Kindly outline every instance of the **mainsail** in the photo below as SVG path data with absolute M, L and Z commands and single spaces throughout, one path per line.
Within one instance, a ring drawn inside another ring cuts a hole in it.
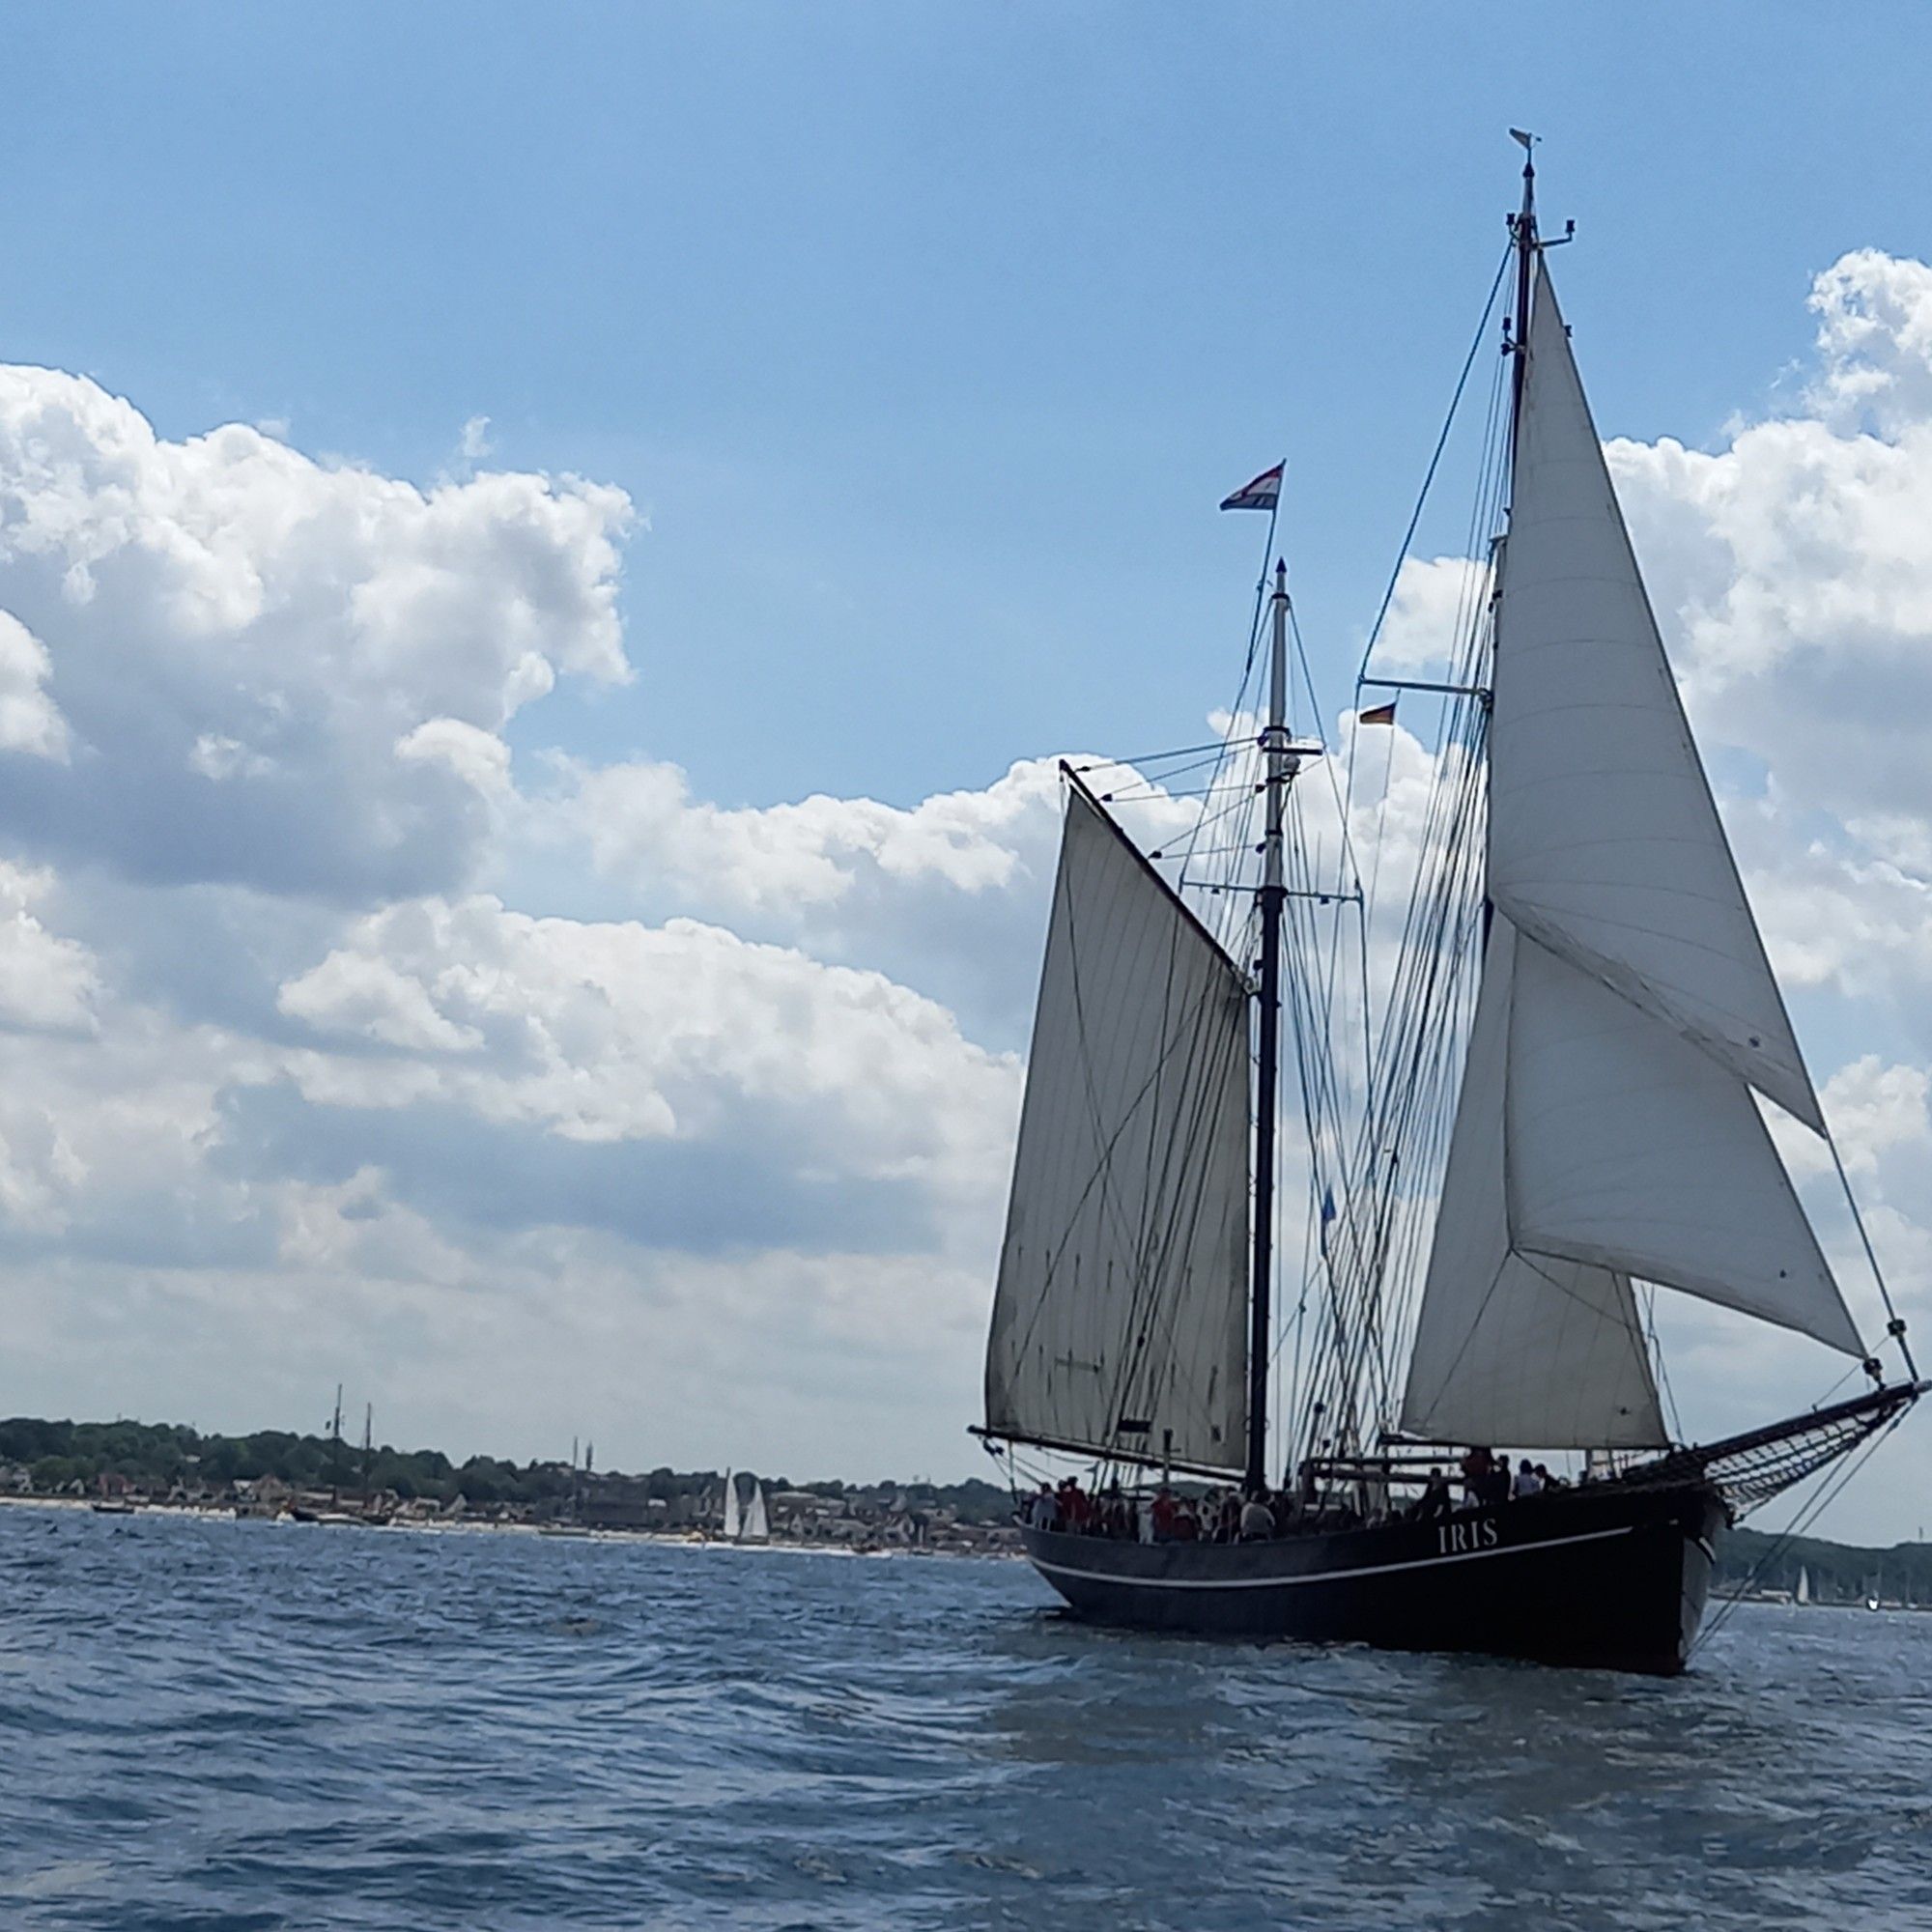
M 1071 775 L 986 1361 L 986 1433 L 1122 1458 L 1226 1471 L 1242 1466 L 1246 1420 L 1250 999 L 1239 970 Z
M 751 1500 L 745 1518 L 742 1534 L 745 1541 L 761 1543 L 769 1540 L 769 1523 L 765 1494 L 761 1483 L 754 1481 Z
M 1553 1447 L 1647 1446 L 1665 1440 L 1632 1295 L 1632 1276 L 1691 1293 L 1862 1356 L 1859 1336 L 1766 1130 L 1752 1089 L 1820 1131 L 1823 1122 L 1700 764 L 1632 551 L 1542 256 L 1538 255 L 1519 417 L 1511 510 L 1496 609 L 1490 751 L 1488 885 L 1492 923 L 1402 1412 L 1403 1429 L 1424 1437 Z
M 738 1541 L 740 1534 L 740 1506 L 735 1479 L 731 1471 L 727 1469 L 724 1478 L 723 1509 L 722 1531 L 724 1538 L 731 1541 Z

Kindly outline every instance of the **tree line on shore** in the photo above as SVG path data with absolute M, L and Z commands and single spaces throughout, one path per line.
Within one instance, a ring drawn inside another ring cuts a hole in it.
M 1814 1537 L 1784 1538 L 1742 1527 L 1731 1530 L 1720 1543 L 1717 1575 L 1719 1587 L 1781 1591 L 1796 1596 L 1802 1570 L 1812 1602 L 1831 1604 L 1862 1603 L 1873 1596 L 1887 1602 L 1932 1607 L 1932 1545 L 1918 1540 L 1884 1548 L 1848 1546 Z
M 102 1476 L 115 1476 L 158 1496 L 179 1490 L 220 1491 L 235 1483 L 272 1477 L 296 1490 L 360 1489 L 365 1481 L 361 1446 L 321 1435 L 270 1430 L 239 1435 L 205 1434 L 185 1425 L 131 1421 L 89 1422 L 15 1417 L 0 1420 L 0 1465 L 25 1468 L 35 1491 L 52 1494 L 78 1482 L 91 1490 Z M 461 1499 L 469 1508 L 535 1508 L 565 1503 L 590 1478 L 560 1461 L 518 1463 L 477 1455 L 458 1463 L 437 1449 L 400 1450 L 384 1443 L 371 1449 L 366 1481 L 371 1491 L 445 1504 Z M 973 1479 L 961 1484 L 890 1483 L 915 1508 L 951 1505 L 963 1522 L 1005 1522 L 1011 1509 L 1006 1489 Z M 604 1479 L 642 1485 L 649 1495 L 668 1501 L 721 1482 L 722 1470 L 676 1471 L 667 1466 L 631 1476 L 608 1471 Z M 877 1487 L 834 1481 L 792 1484 L 784 1476 L 764 1476 L 768 1490 L 797 1489 L 829 1498 Z

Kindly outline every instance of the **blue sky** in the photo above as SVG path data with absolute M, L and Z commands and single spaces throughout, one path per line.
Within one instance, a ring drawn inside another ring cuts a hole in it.
M 595 750 L 674 755 L 717 798 L 757 803 L 830 784 L 908 802 L 934 785 L 983 782 L 1014 755 L 1071 743 L 1180 743 L 1225 687 L 1252 570 L 1253 531 L 1211 515 L 1219 495 L 1283 448 L 1293 454 L 1290 527 L 1304 619 L 1327 661 L 1346 667 L 1380 588 L 1514 199 L 1512 122 L 1543 130 L 1546 211 L 1583 231 L 1561 267 L 1605 433 L 1706 438 L 1767 391 L 1807 339 L 1799 297 L 1815 269 L 1854 244 L 1924 252 L 1932 153 L 1920 90 L 1932 23 L 1916 7 L 1657 6 L 1530 11 L 1273 5 L 1097 6 L 334 7 L 48 10 L 14 22 L 0 318 L 12 355 L 88 371 L 178 435 L 227 417 L 287 421 L 298 443 L 425 479 L 448 464 L 464 420 L 488 414 L 499 461 L 619 482 L 650 518 L 624 592 L 640 676 L 629 691 L 554 705 L 545 730 Z
M 1889 1261 L 1911 1282 L 1932 1275 L 1932 813 L 1920 716 L 1932 715 L 1932 140 L 1921 106 L 1932 17 L 1909 6 L 1557 9 L 853 5 L 46 8 L 11 20 L 0 259 L 0 1306 L 14 1350 L 0 1406 L 282 1425 L 342 1378 L 406 1439 L 532 1454 L 591 1435 L 608 1462 L 963 1472 L 1055 825 L 1054 755 L 1191 743 L 1237 677 L 1263 526 L 1213 505 L 1286 452 L 1285 540 L 1328 709 L 1343 705 L 1518 195 L 1511 124 L 1539 130 L 1545 221 L 1579 224 L 1557 268 L 1593 404 L 1766 931 Z M 1715 1429 L 1817 1394 L 1817 1363 L 1698 1321 L 1682 1337 L 1677 1395 Z M 1460 541 L 1470 479 L 1455 463 L 1420 554 Z M 1895 1528 L 1876 1491 L 1855 1525 Z

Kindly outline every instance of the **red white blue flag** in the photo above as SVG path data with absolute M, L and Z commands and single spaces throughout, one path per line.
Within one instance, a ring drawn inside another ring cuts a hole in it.
M 1219 505 L 1221 510 L 1259 510 L 1273 511 L 1277 505 L 1286 464 L 1277 464 L 1225 498 Z

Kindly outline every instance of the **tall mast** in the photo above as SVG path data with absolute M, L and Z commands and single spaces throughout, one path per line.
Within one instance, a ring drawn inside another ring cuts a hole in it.
M 1511 134 L 1523 148 L 1525 156 L 1522 172 L 1522 200 L 1520 212 L 1510 219 L 1518 259 L 1517 286 L 1512 336 L 1514 357 L 1511 422 L 1509 444 L 1513 474 L 1526 373 L 1533 267 L 1537 249 L 1535 204 L 1534 135 L 1512 128 Z
M 1258 1085 L 1256 1097 L 1255 1172 L 1246 1484 L 1251 1492 L 1266 1487 L 1267 1381 L 1271 1351 L 1271 1278 L 1280 1001 L 1280 933 L 1286 892 L 1283 848 L 1286 793 L 1300 762 L 1291 751 L 1287 720 L 1287 637 L 1289 606 L 1285 562 L 1277 561 L 1271 610 L 1270 716 L 1260 742 L 1264 754 L 1266 805 L 1264 875 L 1259 899 L 1262 922 Z
M 1511 410 L 1507 442 L 1511 510 L 1514 506 L 1516 469 L 1527 363 L 1534 262 L 1537 250 L 1535 204 L 1534 134 L 1512 128 L 1511 134 L 1524 150 L 1521 209 L 1509 219 L 1518 260 L 1517 288 L 1508 349 L 1513 357 Z M 1494 905 L 1489 895 L 1486 858 L 1484 859 L 1481 934 L 1485 953 L 1494 916 Z M 1507 553 L 1492 552 L 1492 566 Z M 1492 599 L 1500 594 L 1492 580 Z M 1495 671 L 1492 662 L 1490 676 L 1492 685 Z
M 342 1385 L 338 1383 L 330 1429 L 331 1508 L 339 1507 L 341 1479 L 341 1459 Z

